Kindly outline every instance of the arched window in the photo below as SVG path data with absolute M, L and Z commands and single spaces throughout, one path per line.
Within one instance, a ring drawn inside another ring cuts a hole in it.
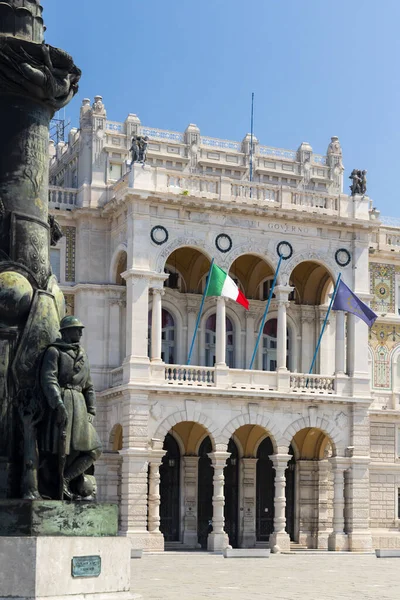
M 205 356 L 206 366 L 213 367 L 215 363 L 216 349 L 216 314 L 212 314 L 206 321 L 205 334 Z M 230 319 L 226 316 L 226 356 L 225 360 L 228 367 L 234 368 L 234 330 L 233 325 Z
M 266 322 L 263 330 L 262 341 L 262 370 L 267 371 L 275 371 L 277 367 L 277 319 L 273 318 Z M 290 340 L 289 331 L 287 328 L 287 368 L 289 368 L 290 350 Z
M 174 319 L 170 312 L 165 309 L 162 309 L 162 330 L 161 335 L 162 339 L 161 354 L 161 359 L 168 364 L 175 364 L 176 352 L 175 353 L 176 332 Z M 152 316 L 152 311 L 149 311 L 148 316 L 148 354 L 151 358 L 151 338 Z

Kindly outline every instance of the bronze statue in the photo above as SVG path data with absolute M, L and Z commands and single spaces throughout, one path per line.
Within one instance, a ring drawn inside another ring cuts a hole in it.
M 62 319 L 60 326 L 61 338 L 49 345 L 43 356 L 40 374 L 41 389 L 47 405 L 45 411 L 40 438 L 40 452 L 53 454 L 58 457 L 58 473 L 62 485 L 60 485 L 61 499 L 73 500 L 83 496 L 87 499 L 93 496 L 89 481 L 85 483 L 85 474 L 90 473 L 94 463 L 101 454 L 101 443 L 92 423 L 96 413 L 95 391 L 91 380 L 89 362 L 85 352 L 79 343 L 84 325 L 75 316 L 68 316 Z
M 134 135 L 132 138 L 132 144 L 130 149 L 131 155 L 131 165 L 135 164 L 134 163 L 139 161 L 139 151 L 138 138 L 139 136 Z
M 361 171 L 361 170 L 354 169 L 349 177 L 352 181 L 352 185 L 350 187 L 352 197 L 357 194 L 366 194 L 367 188 L 366 170 Z
M 38 376 L 41 356 L 45 348 L 57 338 L 60 320 L 65 314 L 64 298 L 51 271 L 49 256 L 50 241 L 54 244 L 62 233 L 54 220 L 48 218 L 49 123 L 55 112 L 66 105 L 77 91 L 81 73 L 67 53 L 44 43 L 44 25 L 40 0 L 1 0 L 0 6 L 0 304 L 0 499 L 15 498 L 35 499 L 40 497 L 38 486 L 38 455 L 37 432 L 43 420 L 43 407 L 38 389 Z
M 136 162 L 140 162 L 144 165 L 146 161 L 147 156 L 148 140 L 147 136 L 134 135 L 132 139 L 132 144 L 130 149 L 131 155 L 131 166 Z

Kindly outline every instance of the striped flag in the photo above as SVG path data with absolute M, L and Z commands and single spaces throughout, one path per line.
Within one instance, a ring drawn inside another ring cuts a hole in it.
M 213 263 L 209 275 L 209 279 L 206 296 L 223 296 L 231 299 L 242 305 L 245 309 L 249 310 L 249 302 L 233 280 L 224 270 L 214 264 Z

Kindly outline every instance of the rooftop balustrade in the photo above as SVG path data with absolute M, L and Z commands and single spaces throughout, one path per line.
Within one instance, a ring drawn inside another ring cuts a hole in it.
M 179 196 L 180 203 L 190 205 L 194 198 L 201 198 L 231 205 L 238 204 L 242 206 L 246 205 L 257 208 L 278 208 L 305 213 L 326 215 L 337 217 L 370 220 L 370 202 L 369 197 L 355 203 L 352 197 L 342 194 L 330 194 L 318 191 L 303 190 L 294 186 L 236 180 L 232 178 L 210 174 L 183 173 L 163 168 L 147 166 L 143 169 L 141 165 L 135 165 L 134 170 L 127 173 L 109 189 L 109 200 L 115 199 L 119 200 L 135 191 L 147 191 L 153 194 L 167 194 L 172 198 Z

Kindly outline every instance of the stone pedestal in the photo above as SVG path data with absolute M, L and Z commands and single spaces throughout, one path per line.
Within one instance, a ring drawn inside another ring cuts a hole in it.
M 87 600 L 129 600 L 134 597 L 130 591 L 130 578 L 131 541 L 127 538 L 118 536 L 118 505 L 74 502 L 8 500 L 0 502 L 0 600 L 10 599 L 27 600 L 60 600 L 64 599 Z
M 0 600 L 45 600 L 60 600 L 64 598 L 74 600 L 133 600 L 134 596 L 130 589 L 131 570 L 130 565 L 131 544 L 127 538 L 115 537 L 0 537 Z M 72 566 L 78 557 L 81 569 Z
M 0 543 L 3 536 L 7 537 L 22 536 L 86 536 L 91 537 L 114 536 L 118 535 L 118 506 L 114 504 L 101 504 L 78 502 L 12 500 L 0 501 Z M 0 561 L 0 571 L 2 566 Z

